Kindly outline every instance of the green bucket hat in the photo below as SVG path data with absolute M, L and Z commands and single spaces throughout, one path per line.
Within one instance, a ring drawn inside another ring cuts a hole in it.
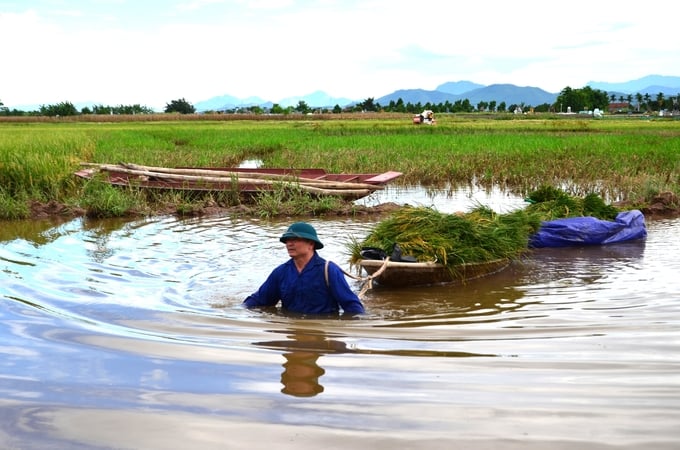
M 316 230 L 309 224 L 305 222 L 296 222 L 289 226 L 286 232 L 281 236 L 280 241 L 281 242 L 285 243 L 286 240 L 292 238 L 301 238 L 309 240 L 315 242 L 315 249 L 320 249 L 324 247 L 323 243 L 319 239 L 317 236 Z

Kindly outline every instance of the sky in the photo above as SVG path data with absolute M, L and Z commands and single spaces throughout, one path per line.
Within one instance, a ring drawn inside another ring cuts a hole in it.
M 589 82 L 627 82 L 650 74 L 680 76 L 680 42 L 677 37 L 677 15 L 670 13 L 674 2 L 625 2 L 618 0 L 571 0 L 565 3 L 542 0 L 428 0 L 0 0 L 0 102 L 10 108 L 26 105 L 45 105 L 63 102 L 109 105 L 141 105 L 160 111 L 173 100 L 182 98 L 193 104 L 226 94 L 239 98 L 257 97 L 272 102 L 322 91 L 333 97 L 355 100 L 376 99 L 400 89 L 434 89 L 445 82 L 468 81 L 484 85 L 503 83 L 537 87 L 556 94 L 566 87 L 581 88 Z

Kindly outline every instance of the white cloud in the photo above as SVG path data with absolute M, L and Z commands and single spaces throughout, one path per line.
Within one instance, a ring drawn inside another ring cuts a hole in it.
M 183 97 L 194 103 L 217 95 L 258 96 L 271 101 L 321 90 L 333 95 L 359 99 L 382 96 L 398 89 L 414 88 L 433 89 L 444 82 L 466 80 L 482 84 L 509 83 L 557 92 L 566 86 L 580 87 L 589 81 L 627 81 L 649 74 L 680 75 L 677 41 L 664 36 L 663 30 L 671 27 L 641 14 L 637 6 L 619 2 L 574 0 L 559 8 L 539 0 L 470 2 L 381 0 L 350 1 L 256 0 L 247 1 L 203 0 L 131 2 L 122 0 L 68 1 L 68 8 L 57 10 L 58 2 L 27 0 L 11 11 L 0 5 L 0 39 L 14 45 L 1 47 L 0 98 L 6 105 L 90 101 L 108 104 L 140 103 L 161 109 L 170 100 Z

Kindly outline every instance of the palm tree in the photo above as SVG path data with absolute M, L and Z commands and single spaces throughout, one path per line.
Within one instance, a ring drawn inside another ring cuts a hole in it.
M 659 92 L 656 97 L 656 100 L 658 105 L 658 109 L 660 112 L 663 108 L 664 102 L 664 94 L 661 92 Z

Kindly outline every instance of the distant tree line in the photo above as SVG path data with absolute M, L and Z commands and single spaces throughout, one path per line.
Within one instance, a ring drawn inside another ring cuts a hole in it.
M 286 114 L 299 113 L 303 114 L 314 113 L 373 112 L 392 112 L 416 114 L 426 110 L 431 110 L 436 113 L 509 112 L 521 111 L 548 112 L 558 113 L 570 110 L 574 112 L 591 111 L 598 109 L 606 111 L 610 103 L 614 103 L 617 99 L 615 95 L 609 95 L 604 91 L 585 87 L 581 89 L 574 89 L 567 87 L 560 92 L 553 104 L 546 103 L 537 105 L 531 105 L 523 103 L 509 105 L 505 102 L 489 101 L 481 101 L 474 105 L 467 99 L 456 100 L 452 103 L 448 101 L 438 104 L 427 102 L 423 104 L 419 102 L 415 103 L 405 102 L 401 99 L 391 101 L 386 105 L 382 105 L 373 98 L 368 98 L 351 106 L 341 107 L 337 104 L 332 108 L 312 108 L 304 101 L 299 101 L 296 106 L 283 107 L 278 104 L 274 104 L 267 110 L 259 106 L 240 107 L 221 111 L 208 111 L 213 113 Z M 663 93 L 659 93 L 655 102 L 651 101 L 649 94 L 623 97 L 619 95 L 618 102 L 629 104 L 628 111 L 651 112 L 665 110 L 678 111 L 678 105 L 680 101 L 680 94 L 666 98 Z M 637 99 L 637 103 L 633 103 L 633 98 Z
M 543 112 L 592 111 L 596 109 L 607 110 L 610 103 L 618 102 L 627 105 L 626 112 L 658 112 L 664 110 L 678 111 L 680 95 L 667 97 L 661 92 L 653 99 L 650 94 L 620 95 L 612 94 L 587 86 L 580 89 L 564 88 L 558 95 L 556 101 L 552 104 L 529 105 L 524 103 L 507 105 L 505 101 L 481 101 L 474 105 L 467 99 L 460 99 L 453 102 L 448 101 L 436 104 L 428 102 L 424 104 L 405 102 L 400 98 L 385 105 L 376 102 L 374 98 L 368 98 L 353 105 L 342 107 L 336 104 L 333 108 L 313 108 L 301 99 L 296 106 L 283 107 L 275 102 L 270 109 L 257 105 L 216 111 L 205 111 L 209 113 L 290 114 L 361 112 L 392 112 L 417 114 L 427 109 L 437 113 L 508 112 L 525 111 Z M 121 115 L 154 114 L 153 109 L 137 104 L 112 106 L 98 105 L 83 108 L 79 111 L 71 102 L 64 102 L 48 105 L 42 105 L 37 111 L 24 111 L 6 108 L 0 100 L 0 116 L 50 116 L 54 117 L 84 115 Z M 166 103 L 164 113 L 195 114 L 197 109 L 183 97 Z
M 531 109 L 536 112 L 566 112 L 568 108 L 574 112 L 600 110 L 606 111 L 610 103 L 614 103 L 617 99 L 616 95 L 612 94 L 586 86 L 580 89 L 564 88 L 557 97 L 555 102 L 551 104 L 547 103 L 536 105 L 529 105 L 524 103 L 507 105 L 506 102 L 488 101 L 481 101 L 474 105 L 467 99 L 457 100 L 453 103 L 447 101 L 443 103 L 435 104 L 430 103 L 420 104 L 405 103 L 401 98 L 396 101 L 391 101 L 387 106 L 382 106 L 371 97 L 354 106 L 352 110 L 367 111 L 377 111 L 419 113 L 423 110 L 429 110 L 440 113 L 503 112 L 527 111 Z M 618 97 L 619 103 L 627 103 L 630 110 L 641 112 L 657 112 L 663 110 L 678 111 L 678 106 L 680 102 L 680 94 L 666 98 L 663 93 L 658 93 L 654 102 L 649 94 L 639 94 Z M 632 103 L 634 97 L 637 103 Z
M 53 117 L 97 114 L 97 115 L 130 114 L 151 114 L 155 113 L 152 109 L 138 104 L 132 105 L 123 105 L 113 106 L 95 105 L 91 107 L 84 107 L 79 111 L 72 103 L 67 101 L 48 105 L 41 105 L 38 110 L 32 111 L 25 111 L 4 107 L 0 100 L 0 116 L 44 116 Z
M 79 111 L 72 103 L 67 101 L 48 105 L 41 105 L 38 110 L 32 111 L 25 111 L 6 108 L 1 100 L 0 103 L 0 116 L 45 116 L 52 117 L 86 115 L 122 115 L 153 114 L 157 113 L 152 109 L 141 104 L 112 106 L 108 105 L 94 105 L 91 107 L 84 107 Z M 177 100 L 173 100 L 166 105 L 164 112 L 169 113 L 177 113 L 186 114 L 195 113 L 195 107 L 183 98 Z

